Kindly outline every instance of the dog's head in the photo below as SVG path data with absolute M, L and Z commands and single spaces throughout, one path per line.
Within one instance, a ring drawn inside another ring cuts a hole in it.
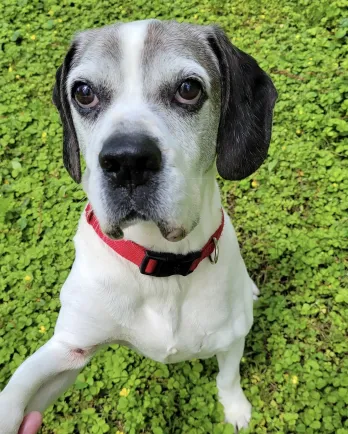
M 182 238 L 198 223 L 206 178 L 214 176 L 215 162 L 219 173 L 224 179 L 239 180 L 248 176 L 258 168 L 266 157 L 271 136 L 272 114 L 277 94 L 271 80 L 252 57 L 234 47 L 220 28 L 151 20 L 125 24 L 118 24 L 78 34 L 57 73 L 53 100 L 59 111 L 64 129 L 64 163 L 73 180 L 81 182 L 80 150 L 84 156 L 87 168 L 83 178 L 84 187 L 104 232 L 115 239 L 122 234 L 122 229 L 140 220 L 151 220 L 158 226 L 165 238 L 174 241 Z

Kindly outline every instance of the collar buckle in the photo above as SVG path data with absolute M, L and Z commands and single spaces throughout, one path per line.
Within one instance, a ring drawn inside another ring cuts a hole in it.
M 161 253 L 146 250 L 145 255 L 139 267 L 140 272 L 145 275 L 156 277 L 166 277 L 174 275 L 179 275 L 186 276 L 192 273 L 193 270 L 191 268 L 194 262 L 201 257 L 201 252 L 194 252 L 186 254 L 187 255 L 168 253 Z M 149 265 L 151 269 L 154 264 L 154 269 L 146 271 Z M 156 261 L 151 263 L 150 261 Z

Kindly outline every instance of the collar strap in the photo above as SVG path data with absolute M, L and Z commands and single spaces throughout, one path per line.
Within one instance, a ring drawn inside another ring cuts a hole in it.
M 222 217 L 221 224 L 205 245 L 200 251 L 191 252 L 187 254 L 179 254 L 159 252 L 155 252 L 147 249 L 129 240 L 114 240 L 106 236 L 102 231 L 90 204 L 88 204 L 85 211 L 87 221 L 93 228 L 99 237 L 113 250 L 121 256 L 138 266 L 141 273 L 147 275 L 155 277 L 166 277 L 174 275 L 179 275 L 186 276 L 192 273 L 196 269 L 200 262 L 211 255 L 215 250 L 215 260 L 210 262 L 216 263 L 217 259 L 217 243 L 222 233 L 224 226 L 224 214 L 222 209 Z

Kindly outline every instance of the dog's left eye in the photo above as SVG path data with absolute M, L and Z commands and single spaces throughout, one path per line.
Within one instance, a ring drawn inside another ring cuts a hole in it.
M 202 93 L 202 87 L 199 81 L 194 79 L 186 79 L 179 87 L 175 95 L 175 100 L 180 103 L 185 104 L 192 105 L 197 103 Z
M 91 88 L 91 87 L 86 84 L 81 83 L 76 86 L 73 91 L 73 95 L 75 100 L 77 104 L 84 108 L 90 108 L 94 107 L 98 104 L 99 100 L 95 93 L 94 92 Z

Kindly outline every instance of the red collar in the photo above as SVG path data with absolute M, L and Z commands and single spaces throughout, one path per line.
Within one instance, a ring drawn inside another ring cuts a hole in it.
M 210 256 L 215 251 L 214 259 L 210 261 L 217 263 L 218 251 L 217 243 L 222 233 L 224 225 L 224 214 L 222 210 L 222 219 L 219 227 L 201 250 L 186 254 L 162 253 L 151 251 L 129 240 L 114 240 L 106 236 L 101 229 L 98 221 L 92 209 L 90 204 L 88 204 L 85 211 L 87 221 L 93 228 L 99 237 L 113 250 L 121 256 L 137 265 L 142 274 L 158 277 L 167 277 L 173 275 L 181 275 L 186 276 L 194 271 L 202 260 Z

